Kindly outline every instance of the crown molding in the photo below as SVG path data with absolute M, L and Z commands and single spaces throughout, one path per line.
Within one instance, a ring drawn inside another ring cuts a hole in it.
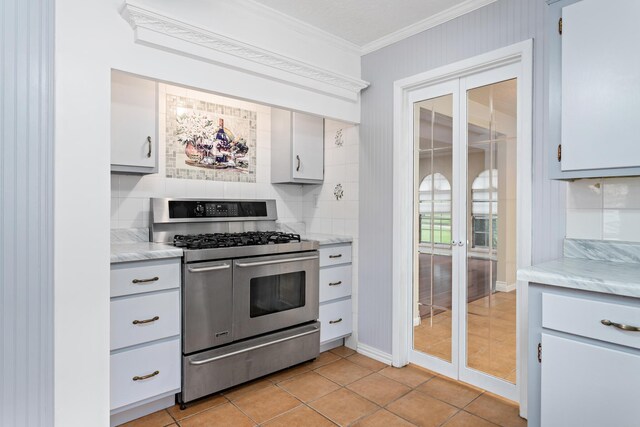
M 243 70 L 269 78 L 287 82 L 316 91 L 339 97 L 356 100 L 360 91 L 369 86 L 368 82 L 338 73 L 267 50 L 166 16 L 161 13 L 126 1 L 119 14 L 126 20 L 135 32 L 136 41 L 193 57 Z M 242 65 L 238 65 L 237 61 L 226 61 L 220 53 L 243 60 Z M 170 37 L 165 40 L 157 35 Z M 176 47 L 176 41 L 183 44 Z
M 480 8 L 495 2 L 496 0 L 468 0 L 432 16 L 392 33 L 366 44 L 361 47 L 361 54 L 365 55 L 429 29 L 437 26 Z
M 313 38 L 320 39 L 334 47 L 356 55 L 360 56 L 362 52 L 361 46 L 310 24 L 253 0 L 234 0 L 234 2 L 239 3 L 246 9 L 250 9 L 259 15 L 266 16 L 286 27 L 293 29 L 302 34 Z

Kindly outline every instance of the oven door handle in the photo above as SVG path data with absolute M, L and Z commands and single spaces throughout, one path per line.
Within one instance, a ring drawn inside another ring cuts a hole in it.
M 220 265 L 216 265 L 214 266 L 197 268 L 191 267 L 188 268 L 189 272 L 195 273 L 204 272 L 214 271 L 218 270 L 222 270 L 230 268 L 232 266 L 229 264 L 222 264 Z
M 257 345 L 244 349 L 202 360 L 193 361 L 189 361 L 189 365 L 201 365 L 209 363 L 226 358 L 234 356 L 254 350 L 262 348 L 287 341 L 305 336 L 319 332 L 319 328 L 314 328 L 314 329 L 291 336 L 268 342 Z
M 277 264 L 292 262 L 312 260 L 318 259 L 318 256 L 308 256 L 306 257 L 299 257 L 282 259 L 274 260 L 263 261 L 253 262 L 238 262 L 236 261 L 235 265 L 242 268 L 247 267 L 252 267 Z

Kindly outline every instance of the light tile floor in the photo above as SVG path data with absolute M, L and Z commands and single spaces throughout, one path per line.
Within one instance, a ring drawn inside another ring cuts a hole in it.
M 472 368 L 506 380 L 515 383 L 516 379 L 516 292 L 498 292 L 471 302 L 467 304 L 468 316 L 468 331 L 467 340 L 468 366 Z M 423 318 L 420 325 L 414 327 L 414 348 L 420 351 L 448 361 L 451 361 L 451 311 L 442 311 L 430 319 L 427 315 Z
M 344 346 L 320 354 L 315 361 L 296 366 L 202 400 L 181 411 L 177 405 L 125 424 L 126 427 L 267 426 L 389 426 L 445 426 L 450 427 L 473 426 L 499 426 L 510 427 L 526 426 L 526 421 L 519 417 L 517 405 L 473 387 L 441 377 L 431 372 L 411 365 L 401 368 L 394 368 L 356 353 Z

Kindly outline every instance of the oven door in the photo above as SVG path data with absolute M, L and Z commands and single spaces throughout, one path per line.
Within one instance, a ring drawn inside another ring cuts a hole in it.
M 234 339 L 241 339 L 289 327 L 317 319 L 319 308 L 319 257 L 316 251 L 289 254 L 239 259 L 234 262 L 233 281 L 234 320 L 233 325 Z

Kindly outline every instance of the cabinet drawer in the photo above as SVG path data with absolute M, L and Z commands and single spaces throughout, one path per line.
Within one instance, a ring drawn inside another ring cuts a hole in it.
M 351 244 L 342 245 L 321 247 L 320 247 L 319 251 L 320 255 L 319 265 L 322 267 L 341 264 L 351 263 Z
M 323 343 L 352 333 L 352 302 L 350 298 L 345 300 L 339 301 L 319 306 L 319 314 L 321 325 L 321 331 L 320 342 Z
M 170 341 L 151 345 L 111 355 L 110 391 L 111 405 L 111 410 L 127 405 L 180 388 L 180 343 L 178 338 Z M 154 375 L 146 379 L 137 378 L 149 375 Z
M 319 273 L 319 299 L 320 303 L 331 300 L 345 297 L 351 295 L 352 277 L 352 270 L 351 265 L 343 265 L 334 267 L 321 269 Z
M 114 300 L 110 302 L 111 324 L 111 349 L 113 350 L 180 334 L 180 317 L 179 304 L 180 298 L 179 289 L 167 292 L 157 293 Z
M 612 325 L 608 326 L 601 323 L 602 319 L 621 324 L 640 327 L 640 306 L 634 306 L 604 302 L 589 299 L 564 296 L 545 293 L 542 297 L 542 326 L 546 328 L 595 339 L 640 349 L 640 332 L 622 330 Z
M 111 297 L 148 292 L 165 289 L 176 288 L 180 287 L 180 277 L 181 271 L 180 258 L 168 259 L 115 264 L 111 265 Z

